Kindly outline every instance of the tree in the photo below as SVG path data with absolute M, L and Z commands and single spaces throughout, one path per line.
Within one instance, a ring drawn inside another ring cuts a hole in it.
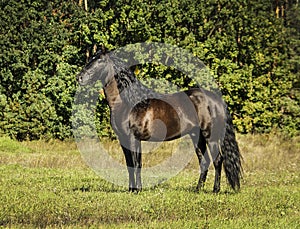
M 97 49 L 103 46 L 111 50 L 133 43 L 149 41 L 161 42 L 176 45 L 188 50 L 198 57 L 208 66 L 219 85 L 225 99 L 233 115 L 236 127 L 242 133 L 268 132 L 277 128 L 292 134 L 299 134 L 300 77 L 299 8 L 298 0 L 251 1 L 241 0 L 230 1 L 226 0 L 195 1 L 191 0 L 137 1 L 120 0 L 116 1 L 107 0 L 99 1 L 90 0 L 66 1 L 27 0 L 28 1 L 5 0 L 0 3 L 1 7 L 0 16 L 1 23 L 0 32 L 0 132 L 21 139 L 34 139 L 44 137 L 66 138 L 71 136 L 71 115 L 73 99 L 76 88 L 75 76 Z M 139 78 L 162 77 L 183 88 L 194 85 L 186 76 L 171 68 L 149 64 L 139 66 L 140 72 Z M 101 96 L 98 111 L 98 128 L 103 136 L 112 136 L 109 131 L 107 106 Z

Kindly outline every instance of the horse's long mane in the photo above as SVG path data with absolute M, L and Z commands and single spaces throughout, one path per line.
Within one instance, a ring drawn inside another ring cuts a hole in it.
M 114 76 L 117 83 L 117 86 L 122 99 L 129 104 L 133 106 L 137 104 L 138 103 L 140 103 L 140 105 L 148 105 L 150 97 L 151 98 L 159 98 L 160 94 L 152 90 L 144 85 L 136 78 L 134 73 L 131 69 L 127 67 L 125 62 L 118 58 L 112 55 L 110 57 L 113 63 L 113 67 L 115 72 L 115 76 Z

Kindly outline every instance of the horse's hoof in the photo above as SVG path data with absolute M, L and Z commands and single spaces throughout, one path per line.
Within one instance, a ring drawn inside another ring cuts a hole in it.
M 216 194 L 220 192 L 220 188 L 214 188 L 213 190 L 213 194 L 214 193 Z
M 134 193 L 138 193 L 143 189 L 141 188 L 129 188 L 129 192 Z
M 202 191 L 203 189 L 204 188 L 200 187 L 197 186 L 195 190 L 196 193 L 198 193 Z
M 199 183 L 201 184 L 198 184 L 195 191 L 198 192 L 205 190 L 204 189 L 204 183 Z

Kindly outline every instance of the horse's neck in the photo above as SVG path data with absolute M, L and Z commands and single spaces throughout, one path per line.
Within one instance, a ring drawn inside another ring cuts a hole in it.
M 152 98 L 159 97 L 159 94 L 151 90 L 143 85 L 137 80 L 126 78 L 120 78 L 112 77 L 112 78 L 107 84 L 104 88 L 105 95 L 109 105 L 111 109 L 114 109 L 117 104 L 125 103 L 130 106 L 133 106 L 139 103 L 147 103 L 148 99 L 148 98 Z
M 114 77 L 105 85 L 104 90 L 105 96 L 111 109 L 113 109 L 116 104 L 121 103 L 121 100 L 119 90 L 117 86 L 118 86 L 116 81 Z

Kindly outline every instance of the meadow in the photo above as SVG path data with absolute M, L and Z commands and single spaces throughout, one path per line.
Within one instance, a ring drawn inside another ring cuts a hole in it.
M 212 193 L 214 170 L 210 170 L 205 190 L 198 193 L 194 191 L 198 177 L 198 168 L 196 156 L 185 169 L 176 176 L 167 181 L 152 188 L 147 188 L 137 194 L 129 193 L 125 187 L 119 187 L 104 180 L 85 164 L 75 143 L 71 141 L 30 141 L 18 142 L 5 137 L 0 138 L 0 227 L 7 228 L 154 228 L 300 228 L 300 137 L 289 139 L 273 134 L 268 135 L 238 135 L 238 140 L 243 157 L 243 164 L 244 172 L 240 191 L 236 193 L 231 190 L 226 182 L 225 177 L 222 177 L 221 191 L 218 195 Z M 105 143 L 122 155 L 116 142 Z M 161 154 L 168 153 L 168 147 L 161 150 Z

